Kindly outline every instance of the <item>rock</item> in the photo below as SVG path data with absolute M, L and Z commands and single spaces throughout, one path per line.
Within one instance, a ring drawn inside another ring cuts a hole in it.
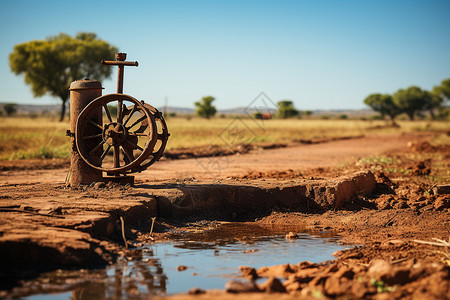
M 178 267 L 177 265 L 177 270 L 180 271 L 184 271 L 188 269 L 188 267 L 184 265 L 179 265 Z
M 262 291 L 269 293 L 276 293 L 274 292 L 282 293 L 286 293 L 286 289 L 283 285 L 280 280 L 274 277 L 271 277 L 267 279 L 263 284 L 259 285 L 259 289 Z
M 241 293 L 258 292 L 259 290 L 257 286 L 253 281 L 249 281 L 231 280 L 225 284 L 225 290 L 230 293 Z
M 204 294 L 205 292 L 205 291 L 197 287 L 196 287 L 189 289 L 188 294 L 193 295 Z
M 300 262 L 296 265 L 298 269 L 302 269 L 307 268 L 317 267 L 317 264 L 309 261 L 303 261 L 301 262 Z
M 299 237 L 296 233 L 292 232 L 290 232 L 284 237 L 287 239 L 295 239 Z
M 370 264 L 367 274 L 369 277 L 374 278 L 378 280 L 383 280 L 392 270 L 392 265 L 388 262 L 384 260 L 380 259 L 374 259 Z
M 347 278 L 343 277 L 340 277 L 335 274 L 333 274 L 333 275 L 326 279 L 324 286 L 325 291 L 327 295 L 334 296 L 338 296 L 343 295 L 350 294 L 352 287 L 353 282 Z
M 396 209 L 400 209 L 409 208 L 409 207 L 406 201 L 402 200 L 399 200 L 396 204 L 395 202 L 394 208 Z
M 298 270 L 296 273 L 289 276 L 289 280 L 294 281 L 301 283 L 307 283 L 311 281 L 316 275 L 320 273 L 320 268 L 308 268 L 306 269 Z
M 103 182 L 96 182 L 93 187 L 95 189 L 97 189 L 106 188 L 106 184 Z
M 259 269 L 257 271 L 258 276 L 263 277 L 282 277 L 287 278 L 296 271 L 297 267 L 289 264 L 285 264 L 283 265 L 278 265 L 267 267 L 262 267 Z
M 450 208 L 450 197 L 446 196 L 448 197 L 438 197 L 435 201 L 434 205 L 434 209 L 438 211 L 444 210 L 446 208 Z
M 375 279 L 380 280 L 384 283 L 388 285 L 400 284 L 404 284 L 411 281 L 411 268 L 408 266 L 394 267 L 388 262 L 384 260 L 380 259 L 374 259 L 371 263 L 367 273 L 368 276 Z
M 450 185 L 438 185 L 433 189 L 433 193 L 436 195 L 450 194 Z
M 407 244 L 406 243 L 406 242 L 402 240 L 390 240 L 382 243 L 380 247 L 383 249 L 387 249 L 391 247 L 401 247 Z
M 258 275 L 255 268 L 253 268 L 246 266 L 239 266 L 239 271 L 240 271 L 242 276 L 250 279 L 254 279 L 258 278 Z

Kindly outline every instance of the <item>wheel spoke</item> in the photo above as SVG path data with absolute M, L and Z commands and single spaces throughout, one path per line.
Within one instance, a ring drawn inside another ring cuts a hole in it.
M 119 155 L 119 151 L 120 147 L 117 145 L 115 145 L 114 148 L 114 155 L 113 160 L 114 168 L 118 168 L 120 166 Z
M 99 133 L 99 134 L 88 136 L 83 136 L 83 139 L 86 140 L 91 139 L 98 138 L 102 137 L 102 133 Z
M 98 151 L 102 146 L 103 148 L 103 144 L 106 143 L 102 140 L 96 147 L 89 152 L 90 155 L 92 155 Z
M 106 104 L 103 104 L 103 107 L 105 111 L 109 121 L 111 123 L 113 122 L 112 119 L 110 112 Z
M 129 129 L 128 130 L 135 126 L 137 124 L 143 121 L 143 119 L 144 121 L 146 117 L 145 115 L 143 116 L 134 122 L 131 126 L 125 128 Z
M 118 123 L 122 123 L 123 115 L 122 116 L 123 108 L 123 100 L 118 100 L 117 111 L 117 121 Z
M 128 116 L 128 117 L 123 124 L 125 127 L 126 125 L 131 118 L 134 113 L 136 112 L 137 106 L 136 104 L 135 104 L 132 109 L 132 110 Z
M 96 127 L 97 127 L 103 131 L 103 127 L 99 124 L 93 121 L 94 120 L 89 120 L 89 123 L 95 126 Z
M 111 145 L 108 145 L 107 149 L 102 153 L 101 157 L 100 158 L 102 162 L 103 160 L 109 151 L 111 147 Z
M 127 139 L 126 142 L 132 146 L 136 149 L 138 149 L 142 151 L 143 151 L 143 147 L 142 149 L 138 144 L 131 141 Z
M 126 161 L 127 164 L 131 163 L 134 159 L 134 155 L 133 155 L 132 151 L 131 151 L 128 149 L 122 146 L 122 151 L 126 159 L 127 157 L 128 161 Z

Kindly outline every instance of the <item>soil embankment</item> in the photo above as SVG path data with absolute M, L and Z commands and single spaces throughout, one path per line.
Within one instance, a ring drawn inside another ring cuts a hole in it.
M 230 284 L 226 287 L 230 293 L 197 291 L 198 295 L 176 295 L 174 299 L 215 297 L 226 299 L 246 291 L 242 297 L 256 299 L 302 297 L 402 298 L 407 297 L 444 299 L 449 296 L 450 270 L 449 248 L 445 243 L 450 241 L 450 198 L 447 190 L 450 153 L 448 146 L 433 146 L 425 140 L 432 138 L 428 133 L 369 137 L 266 150 L 255 149 L 245 154 L 161 161 L 150 170 L 137 175 L 136 185 L 123 187 L 100 183 L 75 189 L 63 187 L 67 170 L 56 167 L 44 169 L 21 167 L 6 167 L 0 173 L 0 249 L 2 288 L 7 288 L 17 283 L 15 279 L 35 276 L 39 272 L 59 268 L 78 268 L 108 264 L 117 257 L 129 253 L 123 248 L 123 233 L 127 241 L 171 238 L 170 229 L 190 228 L 181 220 L 223 220 L 255 223 L 264 226 L 293 226 L 311 231 L 331 230 L 342 236 L 344 241 L 364 245 L 338 254 L 335 261 L 316 264 L 301 262 L 255 270 L 250 266 L 240 269 L 247 282 Z M 153 235 L 149 236 L 152 217 L 158 217 Z M 269 278 L 263 285 L 255 285 L 251 279 Z M 382 159 L 360 159 L 382 154 Z M 9 295 L 6 289 L 0 295 Z M 260 292 L 280 293 L 273 295 Z

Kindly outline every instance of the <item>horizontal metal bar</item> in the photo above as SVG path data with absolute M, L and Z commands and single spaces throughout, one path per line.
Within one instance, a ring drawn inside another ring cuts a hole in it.
M 115 65 L 134 66 L 138 67 L 138 62 L 136 61 L 133 62 L 129 61 L 107 61 L 103 60 L 100 62 L 104 65 Z

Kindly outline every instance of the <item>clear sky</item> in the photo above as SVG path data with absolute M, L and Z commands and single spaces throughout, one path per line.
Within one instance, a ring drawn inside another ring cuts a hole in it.
M 30 87 L 25 84 L 22 75 L 16 76 L 9 69 L 8 56 L 16 44 L 55 35 L 61 32 L 74 35 L 78 32 L 92 32 L 128 54 L 128 60 L 138 60 L 139 67 L 128 67 L 125 71 L 124 92 L 161 108 L 167 96 L 169 106 L 193 107 L 193 102 L 207 95 L 215 96 L 218 110 L 246 106 L 262 91 L 274 101 L 292 99 L 298 109 L 364 109 L 363 99 L 371 93 L 394 93 L 397 89 L 415 85 L 428 90 L 450 76 L 450 0 L 352 0 L 241 1 L 236 0 L 220 1 L 165 1 L 99 0 L 83 1 L 17 0 L 1 2 L 0 19 L 0 102 L 60 104 L 60 100 L 49 96 L 33 98 Z M 116 71 L 110 80 L 103 82 L 104 93 L 116 92 Z

